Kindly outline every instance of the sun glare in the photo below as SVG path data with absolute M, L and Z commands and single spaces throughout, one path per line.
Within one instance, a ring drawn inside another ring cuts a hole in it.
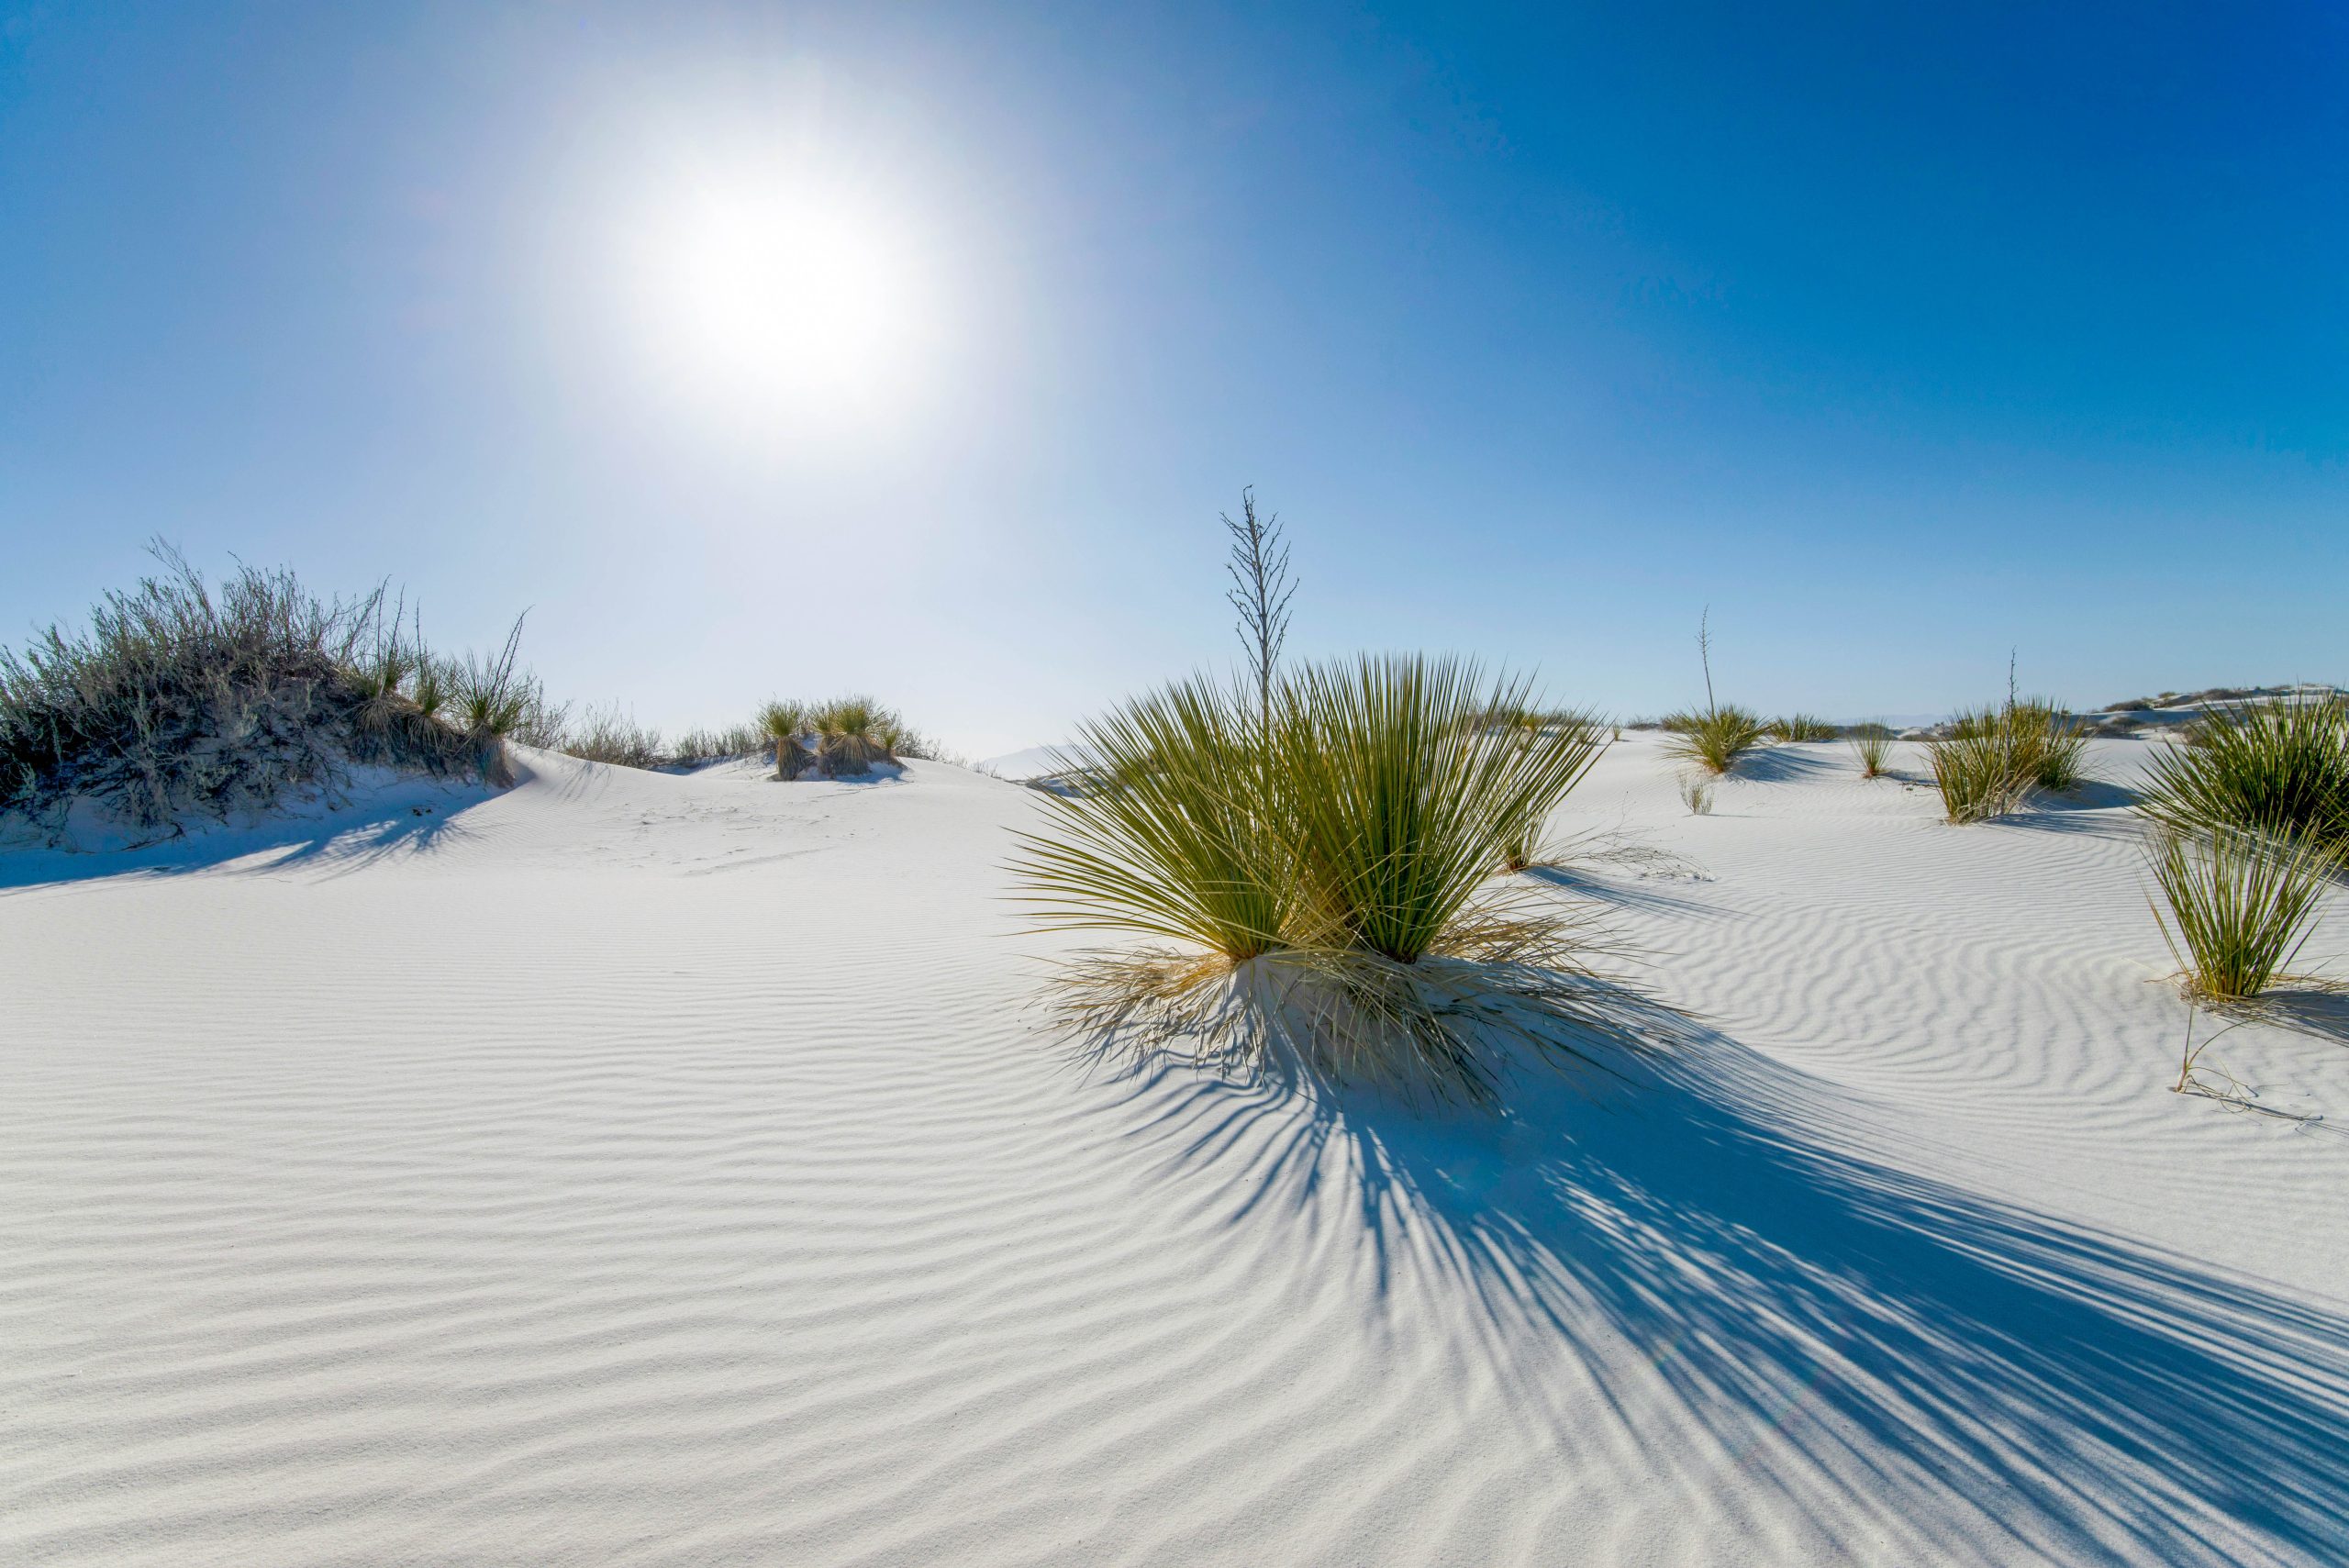
M 812 183 L 747 176 L 699 187 L 657 212 L 640 237 L 635 286 L 648 337 L 662 378 L 703 412 L 809 422 L 872 410 L 906 395 L 930 328 L 930 304 L 911 243 L 870 203 Z

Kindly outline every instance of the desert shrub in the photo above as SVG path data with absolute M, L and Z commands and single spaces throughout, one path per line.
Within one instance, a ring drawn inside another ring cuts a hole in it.
M 1766 728 L 1771 738 L 1787 742 L 1806 742 L 1830 740 L 1837 736 L 1836 727 L 1825 720 L 1811 715 L 1798 713 L 1773 719 Z
M 2199 831 L 2159 830 L 2153 843 L 2152 870 L 2169 913 L 2154 908 L 2165 936 L 2193 993 L 2216 999 L 2248 999 L 2268 989 L 2305 942 L 2328 877 L 2341 865 L 2338 848 L 2312 835 L 2282 830 L 2221 827 Z
M 1712 779 L 1702 773 L 1691 772 L 1682 773 L 1678 779 L 1678 792 L 1684 805 L 1691 815 L 1708 815 L 1711 812 L 1716 786 Z
M 494 731 L 469 731 L 450 668 L 402 626 L 381 591 L 354 600 L 320 599 L 287 571 L 243 567 L 215 588 L 172 550 L 155 547 L 164 570 L 94 607 L 87 630 L 72 633 L 53 625 L 19 652 L 0 650 L 0 809 L 48 810 L 82 795 L 145 828 L 169 826 L 188 814 L 221 815 L 266 807 L 299 786 L 331 784 L 351 762 L 443 773 L 476 771 L 495 780 L 504 777 L 503 753 Z
M 2148 762 L 2148 784 L 2141 808 L 2154 821 L 2174 830 L 2188 832 L 2223 828 L 2281 830 L 2338 842 L 2349 838 L 2349 707 L 2339 695 L 2319 699 L 2244 705 L 2217 710 L 2190 725 L 2181 742 L 2165 742 Z
M 1868 722 L 1854 726 L 1849 739 L 1859 762 L 1864 779 L 1875 779 L 1885 775 L 1889 760 L 1893 738 L 1890 728 L 1880 723 Z
M 1750 710 L 1733 704 L 1715 706 L 1700 712 L 1670 714 L 1662 723 L 1672 738 L 1666 743 L 1667 752 L 1700 765 L 1715 775 L 1726 773 L 1742 754 L 1760 743 L 1765 734 L 1763 721 Z
M 684 732 L 670 749 L 666 760 L 677 765 L 695 766 L 715 761 L 750 756 L 765 750 L 769 742 L 763 728 L 756 723 L 742 723 L 718 728 L 696 728 Z
M 2086 739 L 2058 705 L 2043 699 L 2009 700 L 2006 704 L 1957 713 L 1946 735 L 1927 741 L 1929 757 L 1950 823 L 1981 822 L 2018 808 L 2033 790 L 2069 791 L 2086 779 Z
M 1484 893 L 1497 840 L 1542 799 L 1556 800 L 1587 767 L 1595 737 L 1584 727 L 1549 727 L 1532 733 L 1483 722 L 1496 707 L 1523 702 L 1521 684 L 1484 685 L 1472 664 L 1393 656 L 1302 668 L 1279 679 L 1267 725 L 1260 692 L 1191 681 L 1137 700 L 1079 728 L 1092 785 L 1080 794 L 1039 795 L 1047 828 L 1023 836 L 1012 866 L 1035 917 L 1049 927 L 1111 929 L 1173 943 L 1081 959 L 1063 974 L 1058 1018 L 1103 1049 L 1177 1050 L 1227 1069 L 1276 1073 L 1285 1062 L 1338 1080 L 1375 1082 L 1403 1094 L 1489 1103 L 1498 1091 L 1497 1044 L 1522 1039 L 1555 1059 L 1581 1057 L 1592 1034 L 1628 1039 L 1616 1015 L 1582 979 L 1575 922 L 1553 901 Z
M 658 729 L 639 724 L 616 705 L 602 708 L 592 708 L 562 737 L 555 748 L 572 756 L 595 762 L 648 770 L 658 767 L 667 760 Z

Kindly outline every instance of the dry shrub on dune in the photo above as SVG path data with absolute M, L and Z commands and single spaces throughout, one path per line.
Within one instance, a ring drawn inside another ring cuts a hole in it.
M 50 627 L 20 653 L 0 650 L 0 807 L 45 812 L 85 797 L 145 828 L 171 827 L 185 817 L 263 809 L 302 786 L 333 784 L 352 762 L 510 782 L 504 744 L 539 704 L 538 684 L 518 664 L 519 621 L 496 654 L 451 661 L 432 653 L 380 590 L 355 600 L 320 599 L 288 572 L 245 567 L 215 587 L 171 549 L 154 547 L 165 570 L 131 591 L 108 594 L 82 633 Z
M 1592 948 L 1582 922 L 1553 899 L 1489 882 L 1498 844 L 1545 801 L 1554 803 L 1587 768 L 1597 737 L 1586 724 L 1523 731 L 1488 722 L 1497 708 L 1523 708 L 1522 684 L 1485 686 L 1475 665 L 1446 660 L 1367 658 L 1301 670 L 1264 694 L 1195 679 L 1133 701 L 1079 730 L 1092 784 L 1082 795 L 1041 796 L 1049 827 L 1022 838 L 1012 867 L 1042 925 L 1139 935 L 1146 945 L 1080 958 L 1063 972 L 1056 995 L 1059 1021 L 1104 1050 L 1173 1054 L 1248 1074 L 1293 1071 L 1381 1086 L 1407 1097 L 1489 1104 L 1497 1097 L 1505 1052 L 1517 1044 L 1556 1061 L 1586 1060 L 1595 1040 L 1636 1040 L 1616 992 L 1594 983 L 1583 961 Z

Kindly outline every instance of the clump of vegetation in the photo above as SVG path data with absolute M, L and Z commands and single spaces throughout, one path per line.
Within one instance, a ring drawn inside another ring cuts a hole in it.
M 1584 1058 L 1593 1037 L 1631 1039 L 1618 1011 L 1586 979 L 1576 923 L 1553 901 L 1486 883 L 1497 844 L 1544 801 L 1554 803 L 1587 768 L 1597 739 L 1589 725 L 1511 729 L 1485 722 L 1491 712 L 1525 707 L 1521 684 L 1485 688 L 1475 666 L 1453 661 L 1367 657 L 1284 675 L 1269 689 L 1190 681 L 1131 702 L 1079 730 L 1092 788 L 1041 797 L 1051 827 L 1022 838 L 1013 868 L 1038 918 L 1052 928 L 1114 929 L 1165 943 L 1081 960 L 1063 976 L 1058 1017 L 1103 1049 L 1179 1051 L 1230 1070 L 1278 1073 L 1286 1063 L 1341 1082 L 1369 1082 L 1410 1096 L 1490 1103 L 1497 1094 L 1501 1046 L 1517 1040 L 1556 1060 Z
M 1709 670 L 1709 606 L 1701 619 L 1698 640 L 1707 692 L 1707 703 L 1704 710 L 1674 712 L 1661 720 L 1661 727 L 1671 738 L 1666 742 L 1667 753 L 1697 763 L 1714 775 L 1725 774 L 1743 753 L 1761 743 L 1766 728 L 1757 713 L 1737 705 L 1721 705 L 1716 700 Z
M 1742 754 L 1758 745 L 1765 737 L 1765 727 L 1755 712 L 1731 703 L 1711 706 L 1702 712 L 1672 714 L 1662 722 L 1672 738 L 1666 741 L 1667 753 L 1698 764 L 1713 775 L 1726 774 Z
M 588 762 L 641 769 L 658 768 L 667 761 L 659 730 L 638 724 L 615 705 L 606 708 L 589 710 L 575 726 L 557 725 L 561 731 L 551 748 Z
M 2336 844 L 2349 842 L 2349 704 L 2332 696 L 2219 707 L 2189 727 L 2180 743 L 2165 743 L 2150 761 L 2143 811 L 2155 823 L 2173 831 L 2192 832 L 2225 828 L 2279 831 Z
M 2310 834 L 2280 829 L 2224 827 L 2197 831 L 2165 829 L 2155 836 L 2152 855 L 2153 874 L 2169 909 L 2165 918 L 2157 906 L 2154 913 L 2191 993 L 2222 1002 L 2255 998 L 2277 980 L 2306 940 L 2328 878 L 2341 867 L 2340 850 Z
M 1679 796 L 1691 815 L 1709 815 L 1712 809 L 1715 788 L 1714 781 L 1701 773 L 1692 772 L 1681 773 L 1678 780 Z
M 737 724 L 716 728 L 698 728 L 685 731 L 669 751 L 668 759 L 673 765 L 692 767 L 720 760 L 751 756 L 767 749 L 767 737 L 763 728 L 755 722 Z
M 1783 742 L 1809 742 L 1835 740 L 1838 732 L 1835 725 L 1811 715 L 1797 713 L 1772 719 L 1765 729 L 1771 738 Z
M 774 777 L 784 782 L 797 778 L 814 762 L 813 752 L 800 743 L 799 737 L 807 732 L 807 710 L 805 703 L 774 698 L 761 707 L 755 721 L 774 751 L 775 767 Z
M 1892 731 L 1882 723 L 1865 722 L 1854 727 L 1849 736 L 1865 779 L 1885 777 L 1888 764 L 1893 739 Z
M 94 607 L 88 630 L 73 633 L 51 626 L 20 653 L 0 650 L 0 810 L 56 811 L 83 797 L 143 828 L 175 827 L 191 815 L 222 817 L 265 808 L 303 786 L 331 786 L 352 762 L 510 783 L 503 743 L 538 700 L 538 684 L 518 663 L 520 622 L 495 656 L 451 661 L 433 653 L 381 590 L 355 600 L 320 599 L 287 571 L 243 567 L 216 588 L 168 547 L 154 547 L 163 572 Z
M 2086 739 L 2060 706 L 2043 699 L 2010 698 L 2001 706 L 1962 711 L 1953 718 L 1948 734 L 1927 741 L 1929 757 L 1949 822 L 1961 824 L 1987 820 L 2017 809 L 2033 791 L 2068 792 L 2086 780 Z

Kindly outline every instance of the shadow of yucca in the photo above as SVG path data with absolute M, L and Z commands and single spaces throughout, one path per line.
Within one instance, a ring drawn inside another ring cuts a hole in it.
M 1161 1071 L 1138 1086 L 1158 1107 L 1149 1133 L 1169 1179 L 1235 1178 L 1235 1223 L 1304 1227 L 1319 1243 L 1369 1250 L 1382 1297 L 1412 1290 L 1445 1305 L 1530 1419 L 1567 1435 L 1612 1425 L 1633 1452 L 1681 1455 L 1664 1485 L 1715 1489 L 1751 1486 L 1821 1554 L 1900 1562 L 2333 1563 L 2349 1558 L 2349 1319 L 2154 1248 L 1988 1198 L 1855 1152 L 1836 1136 L 1829 1089 L 1685 1021 L 1670 1052 L 1620 1059 L 1621 1076 L 1587 1094 L 1546 1073 L 1526 1073 L 1510 1089 L 1518 1115 L 1423 1119 L 1288 1078 L 1243 1085 Z M 1709 1443 L 1674 1442 L 1642 1422 L 1700 1428 Z

